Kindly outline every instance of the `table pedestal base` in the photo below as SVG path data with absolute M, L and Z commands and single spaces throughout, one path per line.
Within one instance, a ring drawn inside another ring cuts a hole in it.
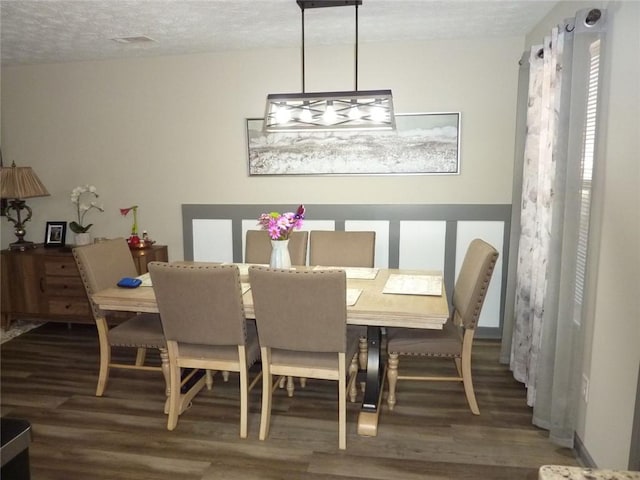
M 363 404 L 358 419 L 357 433 L 362 436 L 377 436 L 377 431 L 379 415 L 386 374 L 382 357 L 381 344 L 381 331 L 379 327 L 373 326 L 367 327 L 368 347 L 368 360 L 366 376 L 366 383 Z

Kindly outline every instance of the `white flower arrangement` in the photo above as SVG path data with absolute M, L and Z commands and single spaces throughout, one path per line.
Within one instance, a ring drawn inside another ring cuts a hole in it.
M 75 233 L 86 233 L 93 224 L 84 225 L 84 220 L 86 215 L 90 210 L 95 209 L 101 212 L 105 212 L 103 206 L 97 204 L 95 200 L 99 197 L 96 187 L 92 185 L 85 185 L 74 188 L 71 193 L 71 202 L 76 205 L 77 215 L 77 221 L 70 222 L 69 227 Z M 88 199 L 95 199 L 87 203 L 83 203 L 83 196 Z

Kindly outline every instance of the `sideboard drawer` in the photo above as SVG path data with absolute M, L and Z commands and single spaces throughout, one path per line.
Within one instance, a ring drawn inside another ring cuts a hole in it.
M 91 318 L 91 313 L 89 304 L 87 300 L 79 297 L 57 297 L 48 299 L 48 309 L 50 314 L 58 315 L 81 316 Z
M 44 264 L 46 276 L 79 276 L 79 272 L 73 257 L 51 256 L 45 260 Z
M 48 295 L 55 296 L 64 296 L 81 297 L 86 298 L 86 293 L 81 278 L 79 277 L 49 276 L 46 279 L 46 291 Z

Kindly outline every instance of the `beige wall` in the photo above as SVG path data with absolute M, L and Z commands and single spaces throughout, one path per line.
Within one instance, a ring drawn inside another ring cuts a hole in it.
M 598 150 L 599 157 L 594 188 L 594 196 L 591 243 L 594 250 L 589 265 L 590 280 L 585 315 L 587 320 L 583 370 L 590 380 L 588 402 L 582 403 L 577 433 L 591 457 L 599 467 L 624 469 L 628 467 L 640 356 L 640 249 L 640 194 L 640 141 L 640 3 L 628 1 L 620 2 L 561 2 L 527 38 L 527 45 L 540 43 L 543 35 L 564 18 L 572 17 L 582 8 L 602 7 L 607 9 L 609 30 L 606 40 L 600 127 L 602 133 Z
M 301 91 L 300 51 L 296 48 L 126 60 L 9 67 L 2 68 L 2 148 L 6 160 L 33 167 L 51 193 L 51 197 L 29 200 L 35 214 L 28 226 L 28 238 L 42 242 L 46 220 L 73 220 L 75 212 L 68 196 L 73 187 L 87 183 L 96 185 L 107 210 L 104 214 L 91 213 L 93 236 L 128 236 L 131 220 L 120 216 L 117 208 L 140 204 L 139 223 L 156 240 L 169 246 L 171 259 L 182 259 L 181 203 L 281 203 L 284 207 L 301 203 L 510 203 L 511 191 L 517 64 L 521 53 L 523 38 L 360 46 L 359 89 L 392 88 L 398 113 L 460 111 L 462 115 L 461 139 L 462 173 L 456 176 L 318 177 L 248 177 L 244 118 L 262 116 L 266 93 Z M 307 91 L 353 88 L 353 47 L 307 49 Z M 2 247 L 13 241 L 8 222 L 2 221 Z

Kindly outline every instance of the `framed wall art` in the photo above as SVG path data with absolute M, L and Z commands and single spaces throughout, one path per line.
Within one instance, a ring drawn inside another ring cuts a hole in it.
M 441 113 L 396 114 L 396 131 L 357 131 L 287 132 L 269 133 L 263 132 L 263 119 L 251 118 L 246 120 L 248 152 L 248 172 L 250 176 L 273 175 L 450 175 L 460 173 L 460 112 Z
M 66 232 L 67 223 L 60 221 L 51 221 L 46 223 L 45 239 L 44 246 L 47 247 L 61 247 L 65 246 Z

